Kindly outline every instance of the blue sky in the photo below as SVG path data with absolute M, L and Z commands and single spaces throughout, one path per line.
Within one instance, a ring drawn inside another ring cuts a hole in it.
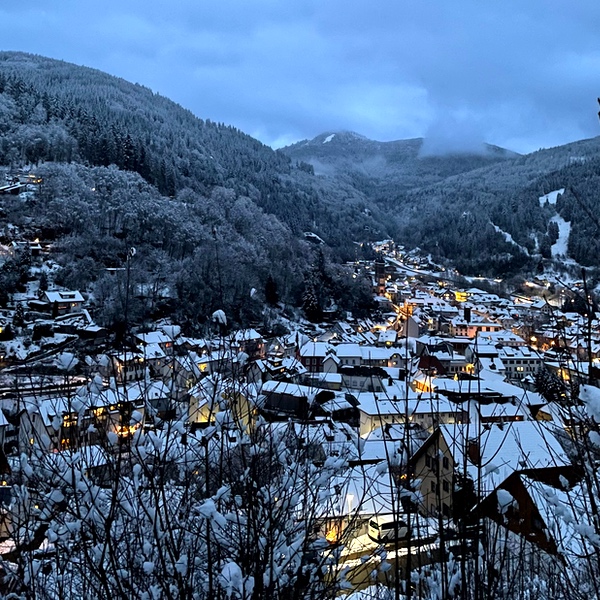
M 35 53 L 93 67 L 146 86 L 180 103 L 200 117 L 230 124 L 270 145 L 279 146 L 328 131 L 351 130 L 380 141 L 426 136 L 443 146 L 462 148 L 484 141 L 526 152 L 600 134 L 596 98 L 600 93 L 600 1 L 580 0 L 575 3 L 551 0 L 471 0 L 407 2 L 403 0 L 224 0 L 216 1 L 110 0 L 95 3 L 87 0 L 27 1 L 2 0 L 0 13 L 3 26 L 2 49 Z

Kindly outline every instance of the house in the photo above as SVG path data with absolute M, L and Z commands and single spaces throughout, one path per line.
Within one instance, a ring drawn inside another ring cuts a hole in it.
M 312 412 L 315 417 L 324 416 L 331 419 L 338 424 L 347 424 L 355 429 L 359 427 L 360 417 L 360 412 L 358 408 L 358 401 L 353 394 L 346 392 L 326 390 L 316 392 Z
M 345 389 L 373 392 L 383 392 L 385 388 L 386 383 L 389 379 L 388 373 L 380 367 L 358 366 L 345 366 L 340 368 L 339 373 L 341 380 L 341 386 Z
M 31 241 L 12 241 L 10 245 L 11 250 L 13 254 L 21 253 L 24 251 L 29 251 L 32 258 L 38 257 L 42 252 L 42 247 L 38 239 Z
M 84 302 L 84 298 L 79 291 L 44 291 L 41 300 L 50 304 L 52 316 L 55 318 L 60 315 L 78 312 L 81 310 Z
M 395 386 L 386 386 L 386 393 L 359 392 L 354 394 L 359 402 L 360 419 L 359 434 L 364 436 L 377 428 L 396 424 L 405 425 L 412 423 L 417 424 L 422 428 L 432 430 L 438 423 L 461 423 L 468 422 L 468 415 L 462 407 L 443 399 L 433 398 L 426 398 L 409 390 L 401 389 Z
M 520 336 L 510 331 L 504 330 L 484 333 L 480 333 L 478 337 L 479 344 L 485 343 L 496 346 L 509 347 L 518 347 L 527 346 L 527 342 Z
M 307 418 L 311 409 L 316 391 L 315 389 L 304 386 L 291 383 L 275 381 L 267 381 L 262 387 L 260 394 L 257 400 L 257 405 L 260 411 L 267 416 L 276 420 L 279 417 L 289 418 L 291 415 L 299 418 Z
M 519 380 L 529 375 L 534 375 L 543 367 L 543 360 L 541 355 L 535 350 L 527 346 L 512 347 L 504 346 L 498 349 L 498 355 L 506 369 L 506 377 L 510 380 Z
M 299 379 L 299 383 L 306 386 L 320 389 L 324 389 L 338 391 L 348 387 L 344 382 L 342 373 L 324 372 L 322 373 L 304 373 Z
M 515 473 L 521 473 L 544 483 L 560 486 L 561 477 L 569 479 L 573 478 L 574 469 L 569 459 L 553 432 L 552 426 L 542 421 L 517 421 L 517 422 L 481 425 L 475 423 L 459 425 L 439 425 L 453 457 L 456 468 L 471 479 L 475 484 L 475 489 L 480 491 L 482 500 L 490 494 L 509 477 Z
M 358 344 L 339 344 L 333 350 L 339 361 L 340 366 L 355 366 L 364 364 L 363 361 L 363 351 L 366 355 L 366 348 L 365 348 Z
M 575 468 L 564 472 L 557 478 L 540 477 L 540 472 L 532 473 L 514 473 L 498 485 L 497 489 L 472 510 L 472 520 L 483 517 L 488 518 L 541 548 L 550 555 L 588 556 L 595 554 L 597 547 L 597 529 L 593 523 L 593 514 L 589 509 L 589 491 L 581 482 L 581 474 Z
M 189 391 L 189 401 L 188 420 L 191 425 L 198 424 L 207 425 L 214 422 L 216 418 L 216 414 L 220 411 L 220 404 L 224 401 L 223 392 L 223 386 L 221 380 L 216 376 L 210 375 L 197 383 Z
M 451 336 L 465 336 L 471 338 L 475 338 L 479 333 L 500 332 L 504 327 L 501 324 L 493 322 L 487 319 L 479 320 L 468 320 L 462 317 L 458 316 L 450 320 L 449 325 L 449 332 Z
M 99 367 L 100 374 L 106 379 L 115 379 L 119 384 L 128 383 L 134 381 L 139 381 L 146 378 L 147 372 L 147 366 L 144 355 L 138 352 L 120 352 L 122 353 L 106 355 L 101 361 Z
M 389 449 L 381 445 L 393 442 L 400 442 L 392 447 L 399 454 L 405 457 L 413 455 L 430 436 L 430 433 L 424 430 L 417 424 L 412 422 L 407 424 L 387 424 L 383 427 L 377 428 L 362 437 L 365 442 L 362 446 L 360 457 L 362 464 L 374 464 L 385 459 L 388 454 Z
M 172 354 L 176 338 L 166 334 L 163 331 L 158 330 L 149 332 L 134 334 L 135 342 L 144 348 L 151 348 L 157 346 L 166 354 Z
M 231 342 L 232 349 L 247 354 L 250 359 L 264 358 L 265 354 L 265 344 L 262 335 L 253 329 L 237 330 L 233 335 Z
M 278 355 L 271 354 L 263 359 L 248 360 L 244 368 L 246 381 L 251 384 L 261 384 L 270 380 L 292 381 L 296 382 L 300 378 L 307 374 L 306 370 L 298 360 L 291 358 L 284 358 Z M 315 378 L 320 378 L 324 373 L 314 373 Z
M 270 423 L 270 432 L 277 435 L 277 439 L 281 435 L 286 437 L 289 446 L 303 448 L 313 464 L 321 466 L 328 458 L 343 458 L 350 464 L 357 464 L 359 460 L 359 453 L 356 432 L 348 425 L 344 423 L 339 423 L 328 418 L 321 418 L 300 423 L 291 421 L 283 423 Z
M 143 347 L 142 353 L 149 368 L 151 373 L 154 375 L 158 375 L 162 372 L 165 365 L 171 360 L 172 354 L 172 349 L 168 356 L 161 345 L 157 343 L 149 344 Z
M 377 344 L 380 347 L 390 347 L 395 345 L 397 340 L 397 332 L 393 329 L 389 329 L 380 332 L 378 337 Z
M 200 364 L 203 359 L 192 352 L 188 354 L 180 356 L 172 356 L 164 359 L 158 371 L 159 376 L 166 382 L 168 382 L 177 389 L 183 392 L 190 389 L 201 377 L 203 372 L 200 367 Z
M 331 349 L 331 347 L 328 343 L 320 342 L 306 342 L 299 350 L 299 360 L 306 369 L 311 372 L 321 372 L 324 370 L 323 365 L 324 361 Z
M 514 400 L 510 402 L 485 404 L 480 402 L 477 406 L 477 410 L 479 414 L 479 419 L 482 424 L 500 423 L 507 423 L 531 419 L 531 413 L 524 401 Z
M 330 494 L 323 494 L 316 509 L 320 515 L 321 527 L 320 533 L 331 543 L 353 540 L 367 533 L 368 523 L 373 518 L 385 515 L 402 514 L 403 510 L 398 487 L 387 471 L 378 464 L 361 464 L 346 470 L 338 476 L 331 478 Z
M 173 386 L 157 380 L 148 382 L 143 385 L 143 391 L 146 402 L 146 409 L 154 415 L 162 419 L 165 419 L 173 415 L 178 398 L 177 390 L 173 390 Z
M 418 484 L 414 491 L 418 491 L 418 495 L 421 500 L 416 508 L 425 516 L 439 516 L 448 519 L 453 515 L 454 469 L 454 458 L 440 429 L 436 428 L 434 432 L 428 438 L 409 459 L 408 468 L 410 480 Z
M 47 451 L 60 451 L 94 444 L 104 439 L 107 434 L 116 434 L 118 440 L 124 441 L 130 438 L 137 429 L 143 426 L 146 402 L 143 386 L 136 383 L 117 390 L 99 388 L 95 381 L 70 398 L 64 396 L 43 398 L 31 397 L 22 400 L 23 409 L 20 415 L 19 445 L 22 451 L 27 452 L 39 447 Z
M 425 351 L 420 356 L 418 366 L 421 371 L 429 375 L 434 376 L 453 375 L 469 371 L 470 363 L 466 357 L 453 351 L 447 352 L 440 351 L 438 352 L 429 352 Z
M 246 364 L 245 373 L 246 381 L 251 384 L 261 384 L 273 378 L 271 368 L 267 361 L 262 360 L 257 360 L 251 361 Z
M 239 431 L 252 427 L 257 413 L 254 403 L 249 401 L 247 393 L 242 393 L 234 382 L 215 373 L 208 376 L 197 383 L 189 392 L 188 421 L 192 429 L 207 427 L 215 422 L 218 417 L 221 428 Z

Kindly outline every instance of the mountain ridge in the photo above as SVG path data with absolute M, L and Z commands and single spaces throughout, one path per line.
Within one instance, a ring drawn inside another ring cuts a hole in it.
M 383 142 L 370 139 L 354 132 L 325 132 L 310 140 L 303 140 L 280 150 L 294 159 L 311 165 L 317 175 L 333 176 L 356 185 L 363 192 L 366 188 L 377 184 L 377 180 L 385 179 L 404 189 L 434 183 L 449 175 L 468 171 L 497 161 L 515 158 L 519 154 L 491 145 L 482 145 L 482 152 L 457 151 L 438 154 L 429 152 L 426 147 L 429 143 L 423 138 L 416 138 Z

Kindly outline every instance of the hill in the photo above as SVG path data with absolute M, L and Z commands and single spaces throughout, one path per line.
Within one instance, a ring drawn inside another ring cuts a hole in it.
M 572 223 L 568 244 L 568 256 L 581 264 L 594 267 L 598 266 L 598 247 L 596 243 L 600 227 L 599 207 L 595 200 L 600 154 L 600 138 L 585 140 L 521 156 L 508 150 L 483 144 L 479 152 L 435 154 L 435 146 L 422 139 L 376 142 L 350 132 L 329 132 L 283 149 L 293 158 L 309 163 L 324 178 L 350 185 L 365 195 L 371 203 L 394 217 L 400 230 L 400 241 L 410 247 L 418 246 L 431 253 L 438 260 L 451 262 L 466 274 L 498 274 L 524 272 L 562 266 L 548 263 L 555 234 L 551 221 L 558 215 Z M 539 196 L 563 188 L 567 189 L 555 205 L 540 205 Z
M 232 127 L 199 119 L 185 109 L 143 87 L 88 68 L 28 54 L 0 52 L 0 162 L 7 174 L 30 167 L 44 180 L 39 192 L 24 201 L 3 197 L 0 225 L 5 244 L 16 235 L 53 241 L 62 270 L 58 278 L 66 285 L 91 289 L 107 312 L 107 320 L 120 318 L 114 299 L 119 287 L 105 281 L 105 269 L 124 266 L 130 246 L 135 248 L 139 289 L 162 289 L 159 305 L 169 305 L 184 313 L 178 317 L 193 324 L 205 320 L 216 307 L 226 306 L 242 322 L 257 318 L 262 291 L 270 274 L 276 281 L 281 299 L 297 303 L 302 293 L 304 277 L 313 260 L 315 246 L 305 241 L 304 232 L 312 231 L 326 242 L 322 249 L 328 262 L 355 255 L 355 241 L 393 234 L 393 228 L 379 209 L 368 210 L 365 196 L 354 188 L 315 178 L 308 165 L 299 164 Z M 248 301 L 252 289 L 259 290 L 254 302 Z
M 333 176 L 351 182 L 364 192 L 373 186 L 387 188 L 393 186 L 401 190 L 435 183 L 447 177 L 518 156 L 518 154 L 493 146 L 482 144 L 478 152 L 438 153 L 434 145 L 421 138 L 384 142 L 374 141 L 353 132 L 331 132 L 322 134 L 311 140 L 302 141 L 281 150 L 296 160 L 312 164 L 316 174 Z

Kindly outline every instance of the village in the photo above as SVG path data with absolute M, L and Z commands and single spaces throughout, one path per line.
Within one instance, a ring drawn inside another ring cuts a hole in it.
M 161 322 L 150 328 L 132 332 L 128 344 L 114 347 L 110 332 L 97 325 L 85 291 L 61 289 L 53 284 L 48 251 L 38 240 L 16 242 L 4 253 L 19 252 L 26 245 L 36 274 L 47 280 L 41 288 L 38 281 L 0 313 L 0 467 L 2 471 L 0 537 L 8 549 L 14 530 L 11 513 L 11 487 L 20 481 L 18 470 L 22 456 L 85 454 L 87 472 L 105 485 L 111 485 L 105 468 L 112 455 L 127 452 L 142 433 L 159 432 L 178 421 L 187 436 L 242 436 L 257 425 L 285 431 L 309 451 L 315 466 L 342 459 L 344 472 L 335 482 L 335 500 L 319 513 L 322 534 L 332 546 L 343 544 L 342 564 L 350 565 L 365 554 L 376 563 L 383 561 L 377 549 L 385 544 L 401 569 L 410 551 L 424 561 L 435 561 L 441 540 L 451 540 L 484 518 L 499 524 L 550 555 L 558 555 L 566 549 L 565 529 L 552 523 L 558 502 L 576 537 L 586 525 L 587 513 L 577 511 L 567 494 L 580 484 L 583 474 L 571 448 L 580 432 L 574 413 L 583 421 L 593 417 L 600 371 L 600 328 L 590 306 L 589 314 L 563 310 L 585 292 L 584 281 L 567 286 L 537 278 L 529 284 L 530 294 L 520 292 L 504 297 L 472 285 L 458 287 L 452 274 L 430 263 L 428 259 L 404 253 L 390 240 L 374 244 L 377 260 L 349 266 L 369 274 L 378 311 L 369 319 L 339 318 L 320 324 L 286 322 L 288 334 L 265 338 L 259 329 L 229 330 L 227 315 L 217 310 L 212 316 L 212 334 L 202 338 L 185 337 L 176 323 Z M 361 563 L 351 581 L 357 588 L 367 584 L 372 569 Z M 600 447 L 589 455 L 598 461 Z

